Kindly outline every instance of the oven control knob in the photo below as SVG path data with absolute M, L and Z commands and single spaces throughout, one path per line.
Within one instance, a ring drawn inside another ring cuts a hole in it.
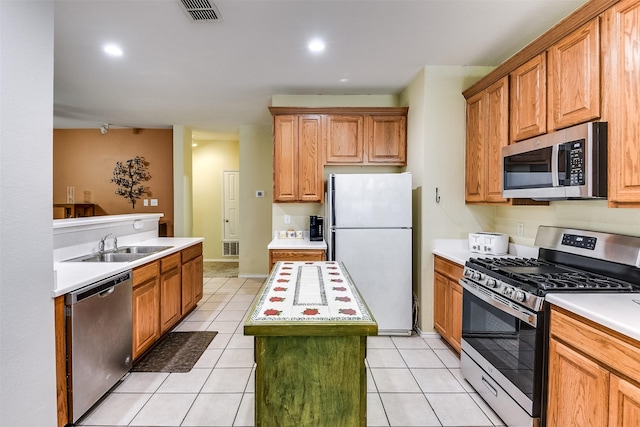
M 497 281 L 494 279 L 488 279 L 486 283 L 487 286 L 491 288 L 495 288 L 497 285 Z
M 515 294 L 514 299 L 519 302 L 523 302 L 526 300 L 526 296 L 524 292 L 520 291 L 516 291 Z
M 472 276 L 472 279 L 475 280 L 479 280 L 483 277 L 482 276 L 480 273 L 476 272 L 474 272 Z
M 465 270 L 464 273 L 464 275 L 468 277 L 472 276 L 472 271 L 470 270 Z
M 513 294 L 514 288 L 509 287 L 505 287 L 504 289 L 503 287 L 503 294 L 508 297 L 511 298 Z

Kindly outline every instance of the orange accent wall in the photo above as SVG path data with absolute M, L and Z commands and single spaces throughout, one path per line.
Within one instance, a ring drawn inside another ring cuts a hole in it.
M 91 202 L 96 205 L 96 215 L 107 215 L 137 213 L 164 213 L 161 222 L 167 222 L 167 236 L 173 236 L 173 195 L 173 129 L 111 129 L 104 135 L 97 129 L 55 129 L 53 133 L 53 203 L 67 203 L 67 186 L 74 186 L 75 203 Z M 142 184 L 149 188 L 150 194 L 146 194 L 136 201 L 135 208 L 122 196 L 115 194 L 117 187 L 111 180 L 116 162 L 130 159 L 138 155 L 145 158 L 151 179 Z M 143 200 L 152 198 L 158 200 L 158 206 L 143 206 Z M 90 192 L 90 201 L 85 200 L 85 191 Z

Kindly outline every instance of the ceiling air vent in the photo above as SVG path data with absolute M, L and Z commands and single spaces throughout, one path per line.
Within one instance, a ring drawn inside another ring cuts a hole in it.
M 195 22 L 218 21 L 222 20 L 219 12 L 216 6 L 210 0 L 177 0 L 182 6 L 189 17 Z

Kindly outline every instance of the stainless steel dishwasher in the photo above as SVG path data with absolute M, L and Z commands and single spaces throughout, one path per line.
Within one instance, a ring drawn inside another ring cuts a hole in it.
M 127 271 L 84 287 L 66 295 L 67 335 L 67 349 L 68 353 L 70 418 L 75 423 L 108 391 L 127 373 L 131 366 L 132 344 L 132 271 Z

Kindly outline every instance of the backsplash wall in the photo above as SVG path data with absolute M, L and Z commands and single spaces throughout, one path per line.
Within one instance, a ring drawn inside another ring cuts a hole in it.
M 529 246 L 533 246 L 537 230 L 539 225 L 545 225 L 565 227 L 622 234 L 634 236 L 640 236 L 640 209 L 608 208 L 606 201 L 577 201 L 551 201 L 549 206 L 513 206 L 497 207 L 495 217 L 495 231 L 509 234 L 512 242 Z M 523 236 L 517 236 L 518 222 L 524 223 L 524 231 Z

